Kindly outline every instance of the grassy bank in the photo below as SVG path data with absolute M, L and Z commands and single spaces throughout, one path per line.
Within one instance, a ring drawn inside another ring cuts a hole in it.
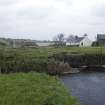
M 101 53 L 101 49 L 102 49 L 102 53 L 105 54 L 105 47 L 101 48 L 102 47 L 70 47 L 56 48 L 52 47 L 44 48 L 19 48 L 15 49 L 11 48 L 0 47 L 0 55 L 1 53 L 6 56 L 12 55 L 11 56 L 15 55 L 14 56 L 18 59 L 25 59 L 23 58 L 28 59 L 47 59 L 48 57 L 49 56 L 50 56 L 57 53 L 64 52 L 68 53 L 69 54 L 99 54 Z
M 56 78 L 57 77 L 51 77 L 45 74 L 31 73 L 26 74 L 24 73 L 16 73 L 18 74 L 1 75 L 0 76 L 0 105 L 77 105 L 75 99 L 69 95 L 61 84 Z
M 9 48 L 4 48 L 4 47 L 2 48 L 1 46 L 0 50 L 1 54 L 3 51 L 3 54 L 7 55 L 14 54 L 16 55 L 18 59 L 23 59 L 21 58 L 30 59 L 34 59 L 32 58 L 37 59 L 46 59 L 53 54 L 59 53 L 61 52 L 65 52 L 70 54 L 72 53 L 75 54 L 73 53 L 77 54 L 79 53 L 80 54 L 97 54 L 101 53 L 101 47 L 70 47 L 56 48 L 52 47 L 44 48 L 19 48 L 15 49 Z M 103 54 L 105 54 L 105 47 L 103 47 L 102 50 Z
M 56 48 L 52 47 L 44 48 L 19 48 L 15 49 L 11 48 L 1 47 L 0 50 L 0 73 L 6 73 L 23 72 L 28 72 L 32 71 L 41 72 L 46 72 L 50 70 L 47 70 L 48 64 L 49 64 L 48 57 L 53 55 L 54 54 L 58 53 L 65 52 L 70 55 L 73 54 L 100 54 L 101 52 L 101 48 L 99 47 L 89 47 L 85 48 L 75 47 L 70 47 Z M 105 54 L 105 49 L 103 46 L 102 51 L 102 53 Z M 97 59 L 96 60 L 97 62 Z

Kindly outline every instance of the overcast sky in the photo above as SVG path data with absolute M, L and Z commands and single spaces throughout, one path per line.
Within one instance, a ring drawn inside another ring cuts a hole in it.
M 0 0 L 0 37 L 20 38 L 35 39 L 41 40 L 46 39 L 50 39 L 54 36 L 59 33 L 63 33 L 67 36 L 71 34 L 74 34 L 82 36 L 85 33 L 87 33 L 91 39 L 93 39 L 97 33 L 105 33 L 105 0 Z

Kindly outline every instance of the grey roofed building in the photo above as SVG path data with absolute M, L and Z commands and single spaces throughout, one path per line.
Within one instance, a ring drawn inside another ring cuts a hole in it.
M 85 38 L 83 37 L 76 37 L 74 41 L 76 42 L 74 43 L 78 43 L 80 42 Z
M 105 41 L 105 34 L 97 34 L 97 41 Z
M 73 43 L 77 43 L 81 42 L 84 38 L 84 37 L 73 36 L 69 36 L 71 37 L 67 38 L 67 42 Z
M 72 36 L 69 36 L 66 40 L 66 45 L 69 46 L 76 46 L 83 47 L 87 47 L 92 45 L 92 42 L 86 35 L 82 37 L 76 36 L 70 35 Z

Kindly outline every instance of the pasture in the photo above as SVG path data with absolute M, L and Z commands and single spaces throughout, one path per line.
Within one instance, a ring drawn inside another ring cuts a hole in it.
M 62 84 L 60 83 L 58 78 L 56 77 L 51 77 L 45 74 L 40 74 L 33 72 L 35 73 L 30 73 L 24 74 L 26 73 L 20 73 L 5 75 L 0 75 L 0 105 L 77 105 L 77 103 L 75 99 L 69 95 L 65 89 L 64 88 Z

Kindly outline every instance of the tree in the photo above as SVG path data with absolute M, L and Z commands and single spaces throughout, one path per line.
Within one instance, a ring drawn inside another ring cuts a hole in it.
M 76 37 L 77 36 L 71 35 L 66 39 L 67 42 L 72 43 L 75 41 Z
M 87 37 L 89 35 L 86 33 L 82 36 Z
M 55 44 L 55 46 L 59 47 L 60 45 L 61 47 L 65 45 L 64 40 L 64 34 L 61 33 L 59 34 L 53 38 L 53 40 Z

